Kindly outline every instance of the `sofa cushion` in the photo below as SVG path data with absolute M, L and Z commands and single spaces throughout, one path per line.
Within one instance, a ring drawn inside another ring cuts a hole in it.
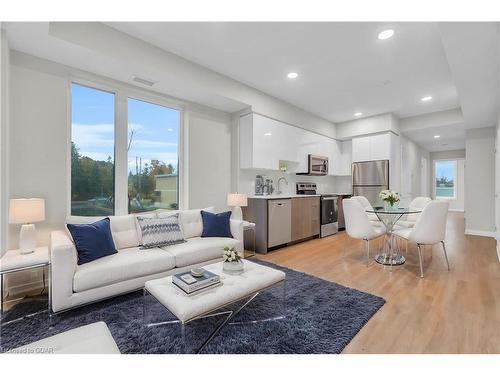
M 66 219 L 65 224 L 85 224 L 90 224 L 103 219 L 107 217 L 105 216 L 67 216 Z M 70 239 L 74 242 L 71 233 L 68 228 L 67 225 L 65 225 L 65 229 Z
M 137 247 L 132 248 L 123 249 L 114 255 L 96 260 L 96 261 L 78 266 L 74 275 L 73 288 L 74 292 L 79 292 L 120 282 L 169 270 L 175 268 L 175 259 L 173 255 L 161 249 L 157 248 L 145 250 L 141 250 Z
M 67 227 L 70 232 L 76 247 L 78 259 L 77 264 L 80 265 L 94 261 L 100 258 L 112 255 L 117 252 L 112 237 L 110 227 L 110 218 L 106 218 L 90 224 L 67 224 Z
M 181 228 L 185 239 L 196 237 L 201 237 L 203 230 L 203 224 L 201 214 L 201 209 L 195 209 L 191 210 L 184 210 L 179 212 L 180 216 Z M 214 207 L 210 207 L 203 209 L 203 211 L 214 212 Z
M 140 229 L 138 230 L 136 222 L 135 215 L 129 215 L 109 216 L 110 220 L 110 227 L 116 249 L 120 250 L 120 249 L 139 246 L 139 237 Z M 78 216 L 68 216 L 66 219 L 66 224 L 88 224 L 106 217 Z M 147 216 L 148 214 L 140 214 Z M 152 214 L 154 218 L 156 214 Z
M 184 243 L 161 248 L 163 249 L 171 254 L 175 257 L 175 263 L 176 267 L 182 267 L 211 260 L 218 259 L 222 260 L 223 250 L 225 246 L 237 246 L 239 242 L 232 238 L 208 237 L 203 238 L 201 237 L 193 237 L 195 238 L 190 238 Z
M 139 240 L 137 230 L 135 223 L 135 215 L 128 215 L 110 216 L 111 230 L 115 244 L 117 249 L 121 249 L 139 246 Z

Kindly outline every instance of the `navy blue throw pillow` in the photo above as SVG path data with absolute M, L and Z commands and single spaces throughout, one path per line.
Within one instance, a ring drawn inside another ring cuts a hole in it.
M 230 223 L 231 211 L 216 214 L 201 210 L 201 212 L 203 227 L 202 237 L 227 237 L 232 238 L 230 227 Z
M 78 256 L 78 265 L 84 264 L 95 260 L 99 258 L 117 253 L 112 237 L 109 217 L 90 224 L 67 224 L 67 227 L 73 238 Z

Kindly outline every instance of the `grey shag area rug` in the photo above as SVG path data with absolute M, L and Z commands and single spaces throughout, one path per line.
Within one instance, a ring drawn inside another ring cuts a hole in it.
M 305 353 L 340 353 L 365 324 L 385 303 L 384 299 L 303 273 L 258 260 L 254 261 L 286 272 L 286 318 L 253 324 L 226 325 L 201 353 Z M 46 312 L 4 325 L 0 328 L 0 349 L 4 351 L 77 327 L 99 321 L 106 322 L 119 348 L 122 353 L 179 353 L 182 349 L 181 343 L 180 326 L 175 324 L 144 328 L 143 321 L 143 298 L 141 291 L 125 295 L 83 307 L 55 316 L 50 324 Z M 259 296 L 240 312 L 235 321 L 249 321 L 278 314 L 282 293 L 278 287 Z M 218 316 L 187 324 L 188 344 L 199 345 L 222 318 Z M 45 301 L 36 302 L 27 301 L 17 305 L 4 316 L 4 321 L 12 320 L 40 307 Z M 165 309 L 157 304 L 147 304 L 152 320 L 163 320 L 167 313 Z

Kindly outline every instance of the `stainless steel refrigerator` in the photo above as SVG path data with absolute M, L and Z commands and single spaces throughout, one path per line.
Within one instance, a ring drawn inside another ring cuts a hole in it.
M 378 161 L 356 162 L 352 164 L 352 178 L 353 194 L 354 196 L 361 195 L 366 197 L 374 207 L 382 204 L 381 200 L 379 196 L 380 191 L 389 189 L 389 160 L 380 160 Z

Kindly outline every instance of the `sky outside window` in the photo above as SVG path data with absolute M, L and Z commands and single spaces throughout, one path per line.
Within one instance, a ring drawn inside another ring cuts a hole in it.
M 454 181 L 455 177 L 456 161 L 452 160 L 445 161 L 436 161 L 435 165 L 436 191 L 436 197 L 455 197 L 455 185 Z

